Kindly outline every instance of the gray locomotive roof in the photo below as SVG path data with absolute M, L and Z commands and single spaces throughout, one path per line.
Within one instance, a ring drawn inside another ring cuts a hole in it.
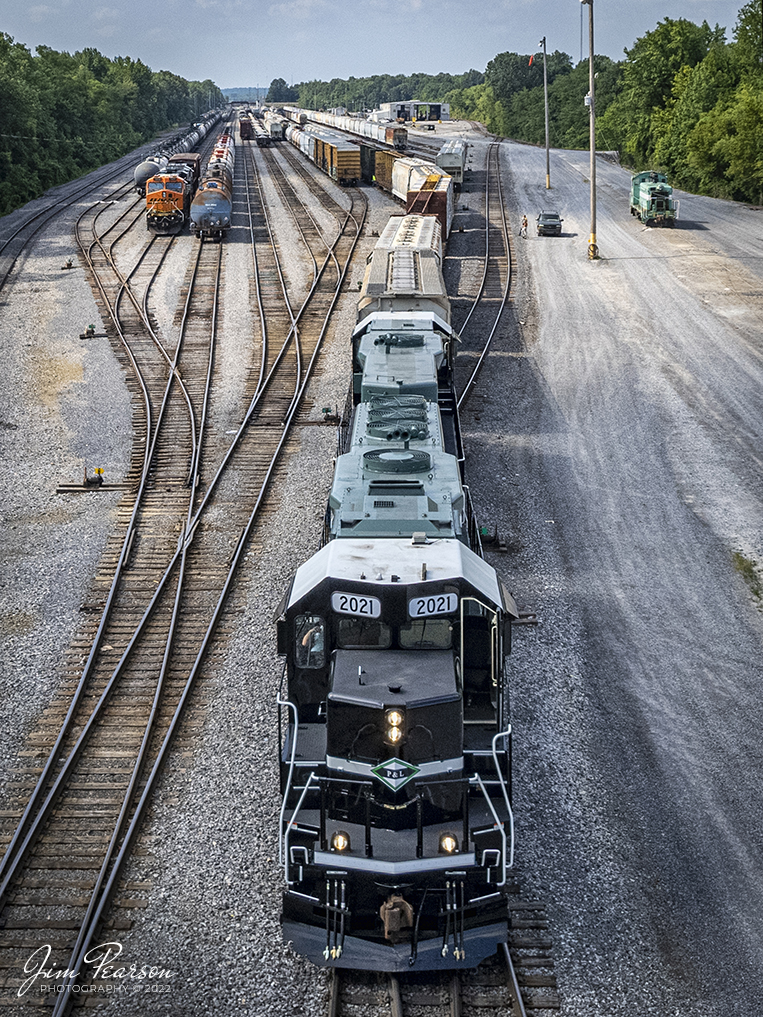
M 427 582 L 441 582 L 462 577 L 494 605 L 503 606 L 501 585 L 494 569 L 457 539 L 437 539 L 424 544 L 414 544 L 408 538 L 383 538 L 371 540 L 358 540 L 344 538 L 332 540 L 298 568 L 292 583 L 287 607 L 291 607 L 326 579 L 372 582 L 382 586 L 393 585 L 392 575 L 396 576 L 399 584 L 421 584 L 421 572 L 423 563 L 427 568 Z

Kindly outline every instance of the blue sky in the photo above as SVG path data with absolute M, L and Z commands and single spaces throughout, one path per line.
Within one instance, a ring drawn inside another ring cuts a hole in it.
M 497 51 L 533 52 L 544 34 L 549 50 L 564 50 L 577 62 L 581 54 L 581 9 L 585 18 L 581 55 L 587 57 L 587 9 L 577 0 L 333 0 L 263 0 L 165 0 L 160 4 L 146 0 L 96 0 L 86 5 L 80 0 L 29 0 L 28 7 L 16 0 L 0 0 L 0 30 L 32 49 L 39 44 L 71 52 L 93 46 L 109 57 L 120 55 L 139 58 L 155 70 L 168 70 L 190 79 L 212 78 L 220 87 L 267 85 L 276 76 L 295 81 L 366 76 L 370 74 L 482 70 Z M 618 60 L 634 41 L 666 17 L 722 24 L 730 40 L 741 3 L 715 0 L 594 0 L 595 50 Z

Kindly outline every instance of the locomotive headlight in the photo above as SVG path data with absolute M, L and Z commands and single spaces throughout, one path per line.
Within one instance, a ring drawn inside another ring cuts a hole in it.
M 453 833 L 441 833 L 439 840 L 439 852 L 445 854 L 453 854 L 458 852 L 458 839 Z
M 331 843 L 332 849 L 338 852 L 350 851 L 350 835 L 344 831 L 336 831 L 332 836 Z
M 388 711 L 385 715 L 385 720 L 387 727 L 385 735 L 386 741 L 392 744 L 396 744 L 400 742 L 403 736 L 402 726 L 404 721 L 404 716 L 402 711 L 394 709 Z

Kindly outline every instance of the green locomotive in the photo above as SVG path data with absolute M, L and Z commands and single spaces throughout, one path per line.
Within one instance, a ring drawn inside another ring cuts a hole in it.
M 666 175 L 655 171 L 646 171 L 632 176 L 630 200 L 630 212 L 637 217 L 648 226 L 657 225 L 664 225 L 674 227 L 679 203 L 672 198 L 672 187 L 668 184 Z

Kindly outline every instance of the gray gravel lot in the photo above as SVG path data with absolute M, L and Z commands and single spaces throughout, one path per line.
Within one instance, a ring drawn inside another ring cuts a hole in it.
M 627 172 L 599 160 L 599 262 L 588 263 L 587 153 L 552 153 L 552 192 L 546 193 L 544 151 L 505 143 L 503 150 L 512 211 L 533 221 L 539 208 L 557 208 L 564 217 L 564 237 L 515 240 L 517 264 L 513 304 L 463 420 L 471 485 L 483 523 L 498 526 L 511 550 L 491 557 L 522 605 L 539 612 L 540 625 L 516 630 L 513 656 L 514 756 L 519 870 L 527 893 L 547 901 L 566 1017 L 756 1017 L 763 992 L 763 817 L 759 791 L 763 614 L 731 556 L 763 561 L 761 270 L 763 265 L 762 212 L 684 194 L 676 230 L 646 230 L 627 212 Z M 206 668 L 200 689 L 209 704 L 200 741 L 180 740 L 127 878 L 152 883 L 150 901 L 122 942 L 127 960 L 172 969 L 172 995 L 150 995 L 134 984 L 109 1005 L 115 1014 L 228 1014 L 277 1017 L 324 1012 L 326 978 L 280 945 L 275 697 L 280 677 L 271 619 L 292 569 L 317 547 L 335 440 L 330 428 L 304 427 L 276 496 L 280 507 L 270 534 L 255 539 L 225 624 L 232 632 L 220 664 Z M 1 568 L 4 643 L 0 665 L 0 773 L 4 778 L 59 680 L 61 655 L 76 629 L 78 612 L 113 521 L 118 494 L 55 496 L 55 483 L 100 464 L 116 480 L 129 466 L 130 408 L 120 369 L 104 341 L 83 343 L 75 336 L 97 313 L 81 270 L 60 271 L 73 248 L 64 223 L 35 246 L 18 281 L 5 291 L 0 332 L 5 367 L 0 416 L 4 489 Z M 311 392 L 316 408 L 345 400 L 356 277 L 378 230 L 398 207 L 378 192 L 370 192 L 371 219 Z M 225 291 L 222 348 L 229 385 L 217 426 L 232 427 L 246 359 L 257 344 L 234 341 L 248 318 Z M 244 244 L 226 250 L 228 278 L 245 281 Z M 158 315 L 171 330 L 173 285 L 166 285 Z M 284 213 L 278 213 L 287 252 L 297 241 Z M 487 146 L 476 142 L 475 168 Z
M 541 208 L 558 209 L 564 217 L 564 237 L 516 239 L 518 266 L 514 319 L 465 418 L 467 441 L 484 474 L 498 462 L 505 487 L 476 486 L 482 515 L 504 527 L 515 551 L 505 563 L 518 598 L 540 614 L 538 631 L 522 630 L 516 639 L 514 699 L 521 871 L 550 907 L 566 1014 L 751 1015 L 758 1012 L 763 946 L 759 763 L 762 610 L 734 567 L 733 552 L 761 562 L 762 518 L 760 213 L 684 194 L 676 230 L 646 230 L 627 213 L 628 173 L 600 159 L 598 165 L 600 262 L 588 263 L 587 153 L 553 153 L 551 194 L 545 191 L 543 151 L 507 144 L 515 212 L 532 220 Z

